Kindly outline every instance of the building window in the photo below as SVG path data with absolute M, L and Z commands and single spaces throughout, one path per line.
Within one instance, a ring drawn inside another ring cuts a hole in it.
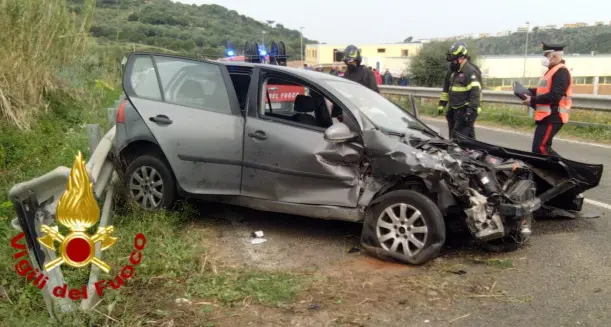
M 401 51 L 401 56 L 404 57 L 408 57 L 409 55 L 409 50 L 404 49 L 402 50 Z
M 334 49 L 333 52 L 333 61 L 336 62 L 341 62 L 343 58 L 343 54 L 344 54 L 342 50 Z
M 377 51 L 377 53 L 385 53 L 386 49 L 384 48 L 378 48 Z

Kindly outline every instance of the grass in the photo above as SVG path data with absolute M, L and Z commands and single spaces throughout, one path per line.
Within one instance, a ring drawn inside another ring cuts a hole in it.
M 147 213 L 124 207 L 115 218 L 117 243 L 104 252 L 103 259 L 113 268 L 108 275 L 103 274 L 100 278 L 113 279 L 128 262 L 135 234 L 142 232 L 147 238 L 142 263 L 135 268 L 135 273 L 120 290 L 108 290 L 95 310 L 85 313 L 79 311 L 59 317 L 59 322 L 50 322 L 40 291 L 15 273 L 14 251 L 9 242 L 17 233 L 9 224 L 16 214 L 7 196 L 12 185 L 44 174 L 61 165 L 71 167 L 75 154 L 81 150 L 87 159 L 89 155 L 85 124 L 98 123 L 107 131 L 106 109 L 120 96 L 120 60 L 125 49 L 120 46 L 97 45 L 85 33 L 91 13 L 85 14 L 78 25 L 66 9 L 66 0 L 0 0 L 0 22 L 4 30 L 0 37 L 0 53 L 4 57 L 0 67 L 0 209 L 0 279 L 0 326 L 99 326 L 103 325 L 138 326 L 146 321 L 173 322 L 191 326 L 196 321 L 204 321 L 221 308 L 231 307 L 244 301 L 271 306 L 280 306 L 291 302 L 306 279 L 300 275 L 224 267 L 207 259 L 209 253 L 204 241 L 211 236 L 205 224 L 198 221 L 199 214 L 188 205 L 174 212 Z M 89 270 L 61 267 L 69 287 L 79 287 L 87 282 Z M 207 305 L 193 305 L 191 309 L 177 308 L 176 299 L 182 298 Z
M 558 134 L 559 137 L 578 139 L 603 143 L 611 143 L 611 113 L 573 109 L 570 117 L 570 121 L 602 124 L 606 126 L 594 126 L 576 125 L 566 124 Z M 527 111 L 524 106 L 484 103 L 482 110 L 477 119 L 477 124 L 493 126 L 528 132 L 533 132 L 535 125 L 533 119 L 529 117 Z M 445 116 L 438 116 L 436 100 L 431 99 L 417 105 L 420 114 L 426 117 L 438 117 L 445 120 Z M 410 107 L 404 98 L 396 96 L 389 96 L 389 99 L 407 108 Z

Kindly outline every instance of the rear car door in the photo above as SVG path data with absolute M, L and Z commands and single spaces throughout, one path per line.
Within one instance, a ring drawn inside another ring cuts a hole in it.
M 331 205 L 354 208 L 357 204 L 359 192 L 359 177 L 362 149 L 352 148 L 350 144 L 334 144 L 324 141 L 324 131 L 333 123 L 322 93 L 306 81 L 291 75 L 259 67 L 259 80 L 255 81 L 257 92 L 251 92 L 251 99 L 245 129 L 242 195 L 268 200 L 291 203 L 318 205 Z
M 239 194 L 241 183 L 241 171 L 244 121 L 232 82 L 225 66 L 220 63 L 194 60 L 178 57 L 156 54 L 137 53 L 131 55 L 127 63 L 123 81 L 124 90 L 129 100 L 147 125 L 166 157 L 175 175 L 179 187 L 190 194 Z

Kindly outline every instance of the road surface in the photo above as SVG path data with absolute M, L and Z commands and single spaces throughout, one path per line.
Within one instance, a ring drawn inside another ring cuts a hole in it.
M 552 147 L 563 156 L 569 159 L 586 163 L 608 165 L 611 161 L 611 146 L 595 144 L 589 144 L 585 142 L 580 142 L 555 139 Z M 497 128 L 476 127 L 476 138 L 484 142 L 520 150 L 530 151 L 532 143 L 532 136 L 524 133 L 513 132 L 509 130 L 505 132 Z M 586 198 L 605 204 L 610 205 L 605 209 L 611 209 L 611 174 L 606 166 L 601 181 L 598 187 L 588 191 L 584 194 Z M 447 128 L 447 123 L 443 120 L 423 118 L 424 122 L 438 128 L 444 137 L 448 137 Z

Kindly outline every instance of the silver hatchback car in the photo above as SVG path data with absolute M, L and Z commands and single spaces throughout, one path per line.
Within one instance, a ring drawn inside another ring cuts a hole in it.
M 379 94 L 351 81 L 328 74 L 279 66 L 238 62 L 201 61 L 155 53 L 133 53 L 127 61 L 123 81 L 126 97 L 117 110 L 114 151 L 133 199 L 144 209 L 170 208 L 178 197 L 195 198 L 234 204 L 260 210 L 363 223 L 361 243 L 371 253 L 413 264 L 426 263 L 438 254 L 446 239 L 446 223 L 458 222 L 482 245 L 513 251 L 529 237 L 533 212 L 541 209 L 543 203 L 566 210 L 580 211 L 583 199 L 579 193 L 598 185 L 603 167 L 564 160 L 561 165 L 534 154 L 494 146 L 462 137 L 452 141 L 443 138 L 413 115 Z M 560 177 L 552 183 L 536 175 L 553 169 Z M 570 168 L 563 182 L 557 167 Z

